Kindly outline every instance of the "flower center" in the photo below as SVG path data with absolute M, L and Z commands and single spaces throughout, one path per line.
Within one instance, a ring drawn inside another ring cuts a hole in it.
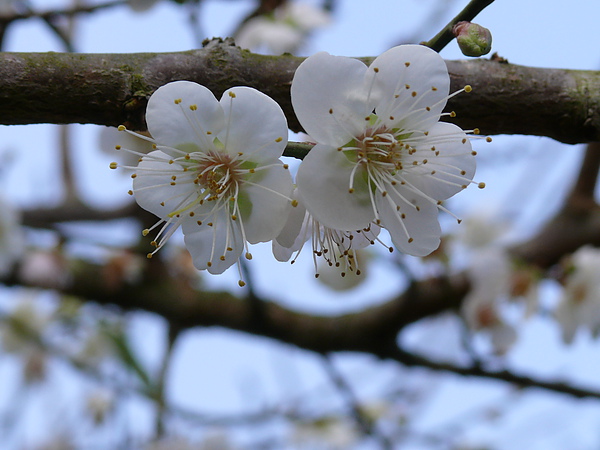
M 228 155 L 209 153 L 198 155 L 199 160 L 195 162 L 193 170 L 197 171 L 197 176 L 194 183 L 204 190 L 205 194 L 204 200 L 212 201 L 235 196 L 240 180 L 240 166 L 239 162 L 235 161 Z

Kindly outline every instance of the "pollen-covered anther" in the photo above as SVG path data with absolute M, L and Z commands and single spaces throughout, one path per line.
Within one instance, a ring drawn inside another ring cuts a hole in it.
M 291 202 L 292 207 L 297 207 L 298 205 L 298 201 L 295 199 L 294 198 Z
M 109 166 L 111 170 L 112 169 L 117 169 L 118 167 L 118 163 L 116 162 L 111 162 Z
M 464 88 L 464 90 L 466 93 L 470 93 L 472 91 L 472 87 L 470 85 L 466 85 Z
M 180 98 L 176 98 L 178 99 L 174 99 L 174 103 L 178 105 L 182 102 L 182 99 Z
M 197 105 L 195 104 L 193 104 L 189 106 L 189 109 L 192 111 L 196 111 L 197 109 Z
M 123 125 L 119 125 L 117 128 L 118 131 L 125 131 L 126 129 L 127 128 Z

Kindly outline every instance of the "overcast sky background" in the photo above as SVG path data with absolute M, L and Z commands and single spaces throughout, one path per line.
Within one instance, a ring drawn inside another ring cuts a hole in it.
M 485 404 L 498 405 L 511 411 L 494 425 L 475 423 L 465 434 L 473 443 L 492 443 L 494 448 L 563 449 L 597 448 L 600 442 L 600 402 L 574 399 L 531 389 L 522 397 L 511 397 L 512 386 L 498 382 L 460 378 L 452 375 L 432 378 L 419 371 L 406 371 L 396 365 L 359 355 L 340 355 L 336 360 L 362 398 L 374 397 L 394 382 L 416 383 L 414 373 L 422 373 L 434 392 L 422 408 L 415 425 L 424 432 L 441 429 L 461 416 L 468 422 L 470 412 Z M 327 392 L 328 381 L 317 356 L 263 339 L 218 329 L 189 330 L 179 343 L 172 368 L 169 394 L 173 403 L 202 412 L 231 413 L 260 410 L 265 404 L 276 404 L 287 398 L 301 399 L 309 393 Z M 530 233 L 558 206 L 573 177 L 582 154 L 582 147 L 563 145 L 542 137 L 498 136 L 491 145 L 478 146 L 480 161 L 476 180 L 487 182 L 486 190 L 468 189 L 452 201 L 452 210 L 462 215 L 485 203 L 499 203 L 514 221 L 519 235 Z M 493 50 L 513 63 L 533 66 L 594 70 L 600 67 L 600 47 L 589 44 L 600 42 L 599 5 L 590 1 L 497 0 L 476 19 L 493 32 Z M 430 38 L 467 3 L 461 0 L 447 0 L 451 6 L 445 15 L 419 33 L 425 19 L 438 2 L 431 0 L 364 1 L 338 0 L 331 27 L 316 32 L 301 54 L 308 55 L 321 50 L 345 56 L 374 56 L 410 37 L 416 42 Z M 376 262 L 366 283 L 351 293 L 335 294 L 314 281 L 308 251 L 295 266 L 278 263 L 269 255 L 269 245 L 261 245 L 253 252 L 255 257 L 250 266 L 258 292 L 294 308 L 329 313 L 354 310 L 385 299 L 403 285 L 387 258 Z M 163 2 L 146 13 L 135 13 L 125 8 L 115 8 L 83 17 L 77 28 L 76 49 L 82 52 L 153 52 L 186 50 L 196 46 L 186 21 L 185 8 Z M 519 373 L 554 379 L 562 377 L 579 385 L 600 389 L 600 345 L 582 334 L 570 348 L 562 345 L 558 328 L 549 318 L 540 317 L 523 324 L 518 344 L 505 359 L 506 365 Z M 53 180 L 57 173 L 56 126 L 0 127 L 0 148 L 14 153 L 11 171 L 0 177 L 0 188 L 19 204 L 29 206 L 55 201 L 61 189 Z M 86 199 L 101 208 L 128 202 L 129 179 L 107 169 L 111 158 L 97 152 L 98 126 L 73 127 L 79 182 Z M 456 321 L 450 318 L 431 319 L 432 325 L 416 325 L 402 335 L 409 347 L 431 354 L 437 350 L 446 356 L 461 353 Z M 254 2 L 205 0 L 200 25 L 206 37 L 229 35 Z M 131 332 L 147 364 L 156 367 L 163 351 L 166 329 L 162 321 L 146 313 L 131 316 Z M 23 21 L 10 28 L 5 49 L 12 51 L 63 51 L 59 41 L 38 21 Z M 128 223 L 106 231 L 93 229 L 96 238 L 126 243 L 138 236 Z M 151 432 L 152 423 L 144 402 L 132 401 L 130 421 L 142 432 Z M 237 272 L 234 268 L 221 277 L 207 276 L 207 283 L 216 288 L 237 288 Z M 81 391 L 59 366 L 52 381 L 75 398 Z M 22 428 L 32 444 L 42 433 L 35 411 Z M 464 58 L 452 42 L 441 54 L 448 59 Z M 542 287 L 550 304 L 556 301 L 556 290 L 550 285 Z M 323 406 L 339 402 L 331 392 L 322 395 Z M 6 364 L 0 366 L 6 377 L 15 377 L 15 369 Z M 47 8 L 60 1 L 31 2 Z M 38 402 L 53 402 L 42 397 Z

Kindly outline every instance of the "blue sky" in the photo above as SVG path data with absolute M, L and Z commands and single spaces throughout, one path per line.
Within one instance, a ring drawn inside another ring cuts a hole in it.
M 175 354 L 170 392 L 173 402 L 190 408 L 225 413 L 256 409 L 267 403 L 320 390 L 329 383 L 316 356 L 289 347 L 271 344 L 267 340 L 222 330 L 205 329 L 186 332 Z M 477 423 L 464 434 L 474 442 L 490 440 L 499 448 L 561 449 L 578 439 L 583 450 L 599 443 L 600 405 L 532 390 L 508 405 L 512 387 L 489 381 L 464 380 L 453 376 L 429 379 L 434 385 L 435 395 L 429 397 L 415 423 L 417 428 L 424 431 L 439 427 L 488 402 L 511 410 L 496 426 Z M 581 146 L 567 146 L 544 138 L 501 135 L 480 151 L 482 159 L 476 178 L 487 182 L 487 189 L 467 191 L 452 204 L 458 214 L 483 202 L 498 202 L 515 216 L 520 234 L 530 233 L 558 206 L 581 157 Z M 600 48 L 590 44 L 600 42 L 599 5 L 588 1 L 544 1 L 496 0 L 476 21 L 492 30 L 494 39 L 493 50 L 513 63 L 534 66 L 593 70 L 600 67 Z M 339 0 L 332 26 L 317 32 L 302 52 L 307 55 L 322 50 L 346 56 L 376 55 L 410 35 L 427 40 L 463 6 L 463 1 L 447 0 L 451 8 L 422 34 L 417 33 L 435 2 L 431 0 L 368 1 Z M 386 259 L 376 263 L 366 284 L 350 294 L 335 294 L 313 281 L 309 257 L 292 267 L 270 259 L 268 244 L 256 249 L 252 269 L 260 292 L 293 308 L 329 313 L 354 310 L 385 299 L 403 285 Z M 78 26 L 76 46 L 82 52 L 126 52 L 187 50 L 195 45 L 182 9 L 165 2 L 140 15 L 120 7 L 84 18 Z M 521 373 L 552 378 L 561 377 L 600 389 L 597 343 L 582 335 L 571 348 L 561 345 L 557 328 L 548 317 L 539 317 L 523 325 L 519 343 L 504 362 Z M 56 165 L 56 127 L 42 126 L 0 128 L 3 149 L 14 150 L 13 170 L 0 181 L 1 188 L 18 202 L 26 205 L 46 203 L 60 195 L 60 187 L 53 183 L 41 193 L 38 186 L 51 182 Z M 127 201 L 128 180 L 108 170 L 109 158 L 96 151 L 98 127 L 84 125 L 73 130 L 77 156 L 79 183 L 85 198 L 95 205 L 105 206 Z M 442 346 L 444 356 L 460 352 L 456 321 L 448 317 L 413 326 L 403 337 L 409 347 L 428 353 Z M 413 377 L 394 365 L 361 356 L 340 356 L 335 359 L 364 398 L 376 395 L 359 382 L 368 376 L 375 388 L 386 385 L 393 376 Z M 205 1 L 201 26 L 207 36 L 226 36 L 252 6 L 252 1 Z M 149 366 L 157 365 L 164 345 L 165 324 L 149 314 L 131 316 L 131 333 Z M 37 21 L 18 23 L 8 36 L 8 51 L 62 51 L 58 41 Z M 214 287 L 236 286 L 237 273 L 233 272 L 207 281 Z M 452 42 L 441 54 L 448 59 L 463 58 Z M 533 178 L 544 186 L 553 186 L 551 195 L 546 189 L 532 190 L 529 186 Z M 545 285 L 549 303 L 556 300 L 556 289 Z M 101 185 L 109 187 L 99 190 L 95 175 L 106 166 Z M 133 230 L 126 225 L 119 229 L 125 242 Z M 139 429 L 149 429 L 149 420 L 139 420 Z M 298 381 L 283 381 L 283 370 Z M 249 392 L 247 384 L 259 384 L 257 392 Z M 133 411 L 143 411 L 143 404 L 132 404 Z

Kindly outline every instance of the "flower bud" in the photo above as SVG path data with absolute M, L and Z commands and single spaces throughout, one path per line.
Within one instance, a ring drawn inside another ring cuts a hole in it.
M 489 30 L 477 24 L 465 21 L 457 23 L 453 28 L 452 31 L 457 40 L 461 52 L 466 56 L 476 57 L 484 55 L 490 52 L 492 44 L 492 36 Z

